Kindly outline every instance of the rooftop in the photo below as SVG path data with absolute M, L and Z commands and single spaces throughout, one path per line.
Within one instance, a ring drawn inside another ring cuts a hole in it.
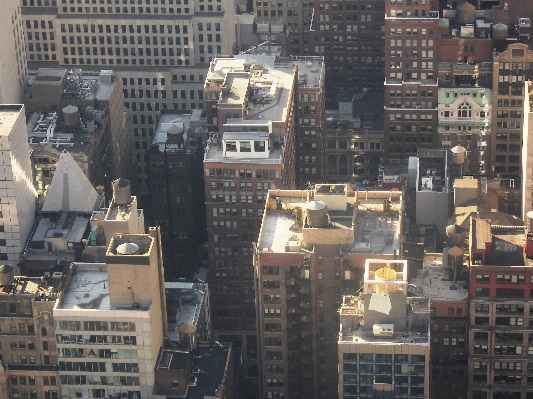
M 110 302 L 107 266 L 105 263 L 73 263 L 71 267 L 71 272 L 69 278 L 55 309 L 68 310 L 132 310 L 131 306 L 111 306 Z M 145 311 L 149 308 L 143 307 L 137 307 L 134 311 Z
M 349 295 L 351 296 L 344 296 L 344 300 L 339 311 L 342 320 L 343 316 L 352 317 L 355 323 L 341 323 L 339 334 L 339 342 L 350 342 L 356 344 L 387 345 L 395 345 L 402 344 L 429 346 L 429 328 L 430 314 L 429 299 L 421 297 L 413 297 L 407 298 L 407 310 L 406 327 L 403 331 L 394 329 L 394 324 L 382 324 L 378 323 L 374 324 L 373 328 L 365 329 L 364 322 L 364 301 L 362 296 L 358 297 Z M 386 329 L 385 334 L 380 334 L 380 329 Z M 374 329 L 377 325 L 377 331 Z
M 323 87 L 324 62 L 322 57 L 303 57 L 281 58 L 275 56 L 254 54 L 242 54 L 229 58 L 216 58 L 211 63 L 205 84 L 206 88 L 216 87 L 222 90 L 218 100 L 219 112 L 236 110 L 239 116 L 244 109 L 244 117 L 229 118 L 224 126 L 223 131 L 208 141 L 205 154 L 205 161 L 220 162 L 276 164 L 281 162 L 286 132 L 282 126 L 288 118 L 296 77 L 300 90 Z M 228 132 L 235 133 L 247 132 L 251 137 L 247 140 L 252 140 L 258 134 L 270 134 L 266 153 L 263 149 L 261 158 L 253 153 L 241 155 L 241 151 L 230 156 L 224 151 L 222 140 L 227 139 Z
M 160 152 L 164 152 L 166 147 L 167 152 L 171 153 L 176 151 L 181 152 L 185 150 L 187 152 L 196 151 L 196 143 L 195 138 L 207 133 L 207 120 L 199 109 L 182 113 L 166 112 L 162 113 L 152 142 L 152 146 L 156 146 Z
M 229 351 L 231 350 L 231 344 L 221 344 L 217 345 L 199 345 L 198 350 L 198 356 L 195 357 L 196 367 L 192 369 L 189 381 L 189 385 L 185 388 L 185 392 L 181 389 L 173 389 L 168 392 L 164 392 L 165 388 L 161 385 L 156 385 L 154 392 L 157 397 L 161 397 L 165 396 L 169 399 L 179 398 L 196 399 L 203 399 L 209 397 L 216 397 L 219 387 L 225 382 L 228 364 Z M 184 351 L 179 349 L 171 349 L 163 348 L 160 353 L 156 371 L 159 370 L 175 370 L 177 378 L 179 371 L 183 372 L 186 368 L 191 355 Z
M 436 300 L 449 300 L 462 301 L 468 299 L 468 289 L 465 289 L 463 282 L 458 282 L 454 283 L 451 277 L 453 273 L 449 266 L 443 266 L 443 254 L 431 255 L 425 255 L 423 270 L 418 270 L 416 277 L 410 279 L 410 283 L 414 285 L 418 288 L 417 296 L 429 297 L 432 302 Z
M 447 150 L 423 150 L 419 149 L 418 154 L 418 167 L 417 174 L 418 180 L 417 187 L 417 191 L 427 191 L 446 192 L 448 189 L 447 184 L 448 168 L 451 161 Z
M 92 264 L 73 264 L 70 277 L 64 289 L 60 300 L 56 305 L 56 309 L 87 310 L 111 310 L 109 294 L 109 288 L 107 270 L 107 265 L 104 263 L 96 263 Z
M 326 226 L 321 228 L 325 234 L 335 234 L 335 231 L 346 231 L 349 235 L 355 234 L 355 241 L 347 251 L 352 252 L 382 254 L 391 254 L 398 249 L 399 243 L 401 200 L 401 192 L 379 191 L 368 191 L 356 192 L 351 196 L 345 196 L 339 193 L 320 193 L 315 191 L 299 190 L 276 190 L 269 193 L 258 245 L 261 251 L 278 252 L 304 251 L 302 246 L 305 234 L 305 229 L 310 229 L 307 225 L 302 228 L 297 222 L 298 208 L 302 210 L 306 208 L 309 201 L 318 200 L 330 203 L 328 212 L 330 223 Z M 336 210 L 335 206 L 342 205 L 344 200 L 344 210 Z M 280 201 L 281 209 L 276 205 L 276 201 Z
M 27 126 L 28 138 L 31 150 L 43 153 L 50 152 L 55 159 L 63 149 L 68 149 L 77 159 L 81 157 L 80 164 L 86 163 L 86 158 L 91 145 L 99 135 L 103 133 L 101 129 L 104 127 L 107 120 L 108 112 L 97 110 L 95 111 L 98 115 L 99 122 L 93 124 L 92 131 L 88 130 L 86 121 L 87 111 L 82 107 L 79 111 L 83 125 L 80 125 L 79 119 L 76 125 L 72 126 L 67 125 L 64 117 L 55 112 L 49 113 L 44 113 L 34 112 L 28 119 Z M 72 106 L 71 109 L 75 110 L 78 108 Z
M 61 276 L 58 275 L 53 277 L 27 277 L 23 276 L 14 278 L 11 284 L 0 285 L 0 295 L 29 295 L 33 296 L 34 300 L 41 301 L 55 301 L 58 296 L 58 288 L 61 281 Z M 9 265 L 3 265 L 0 267 L 4 268 Z M 7 281 L 3 281 L 5 284 Z
M 165 286 L 168 309 L 176 310 L 175 306 L 178 306 L 175 323 L 169 323 L 169 334 L 170 340 L 175 342 L 180 341 L 179 329 L 182 325 L 189 324 L 198 325 L 199 320 L 207 288 L 207 284 L 183 282 L 165 282 Z
M 66 83 L 63 93 L 63 98 L 65 101 L 72 100 L 94 100 L 105 101 L 109 100 L 111 94 L 116 80 L 116 76 L 112 70 L 90 71 L 83 71 L 79 69 L 68 70 L 63 68 L 41 68 L 34 74 L 30 74 L 28 78 L 29 84 L 27 91 L 23 94 L 23 98 L 27 99 L 32 97 L 32 86 L 63 85 Z

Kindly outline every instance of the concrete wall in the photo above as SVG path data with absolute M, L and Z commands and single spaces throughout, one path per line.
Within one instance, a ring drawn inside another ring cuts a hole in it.
M 437 231 L 439 235 L 438 239 L 442 240 L 445 236 L 445 230 L 447 225 L 449 204 L 449 193 L 445 192 L 425 191 L 417 191 L 416 196 L 416 224 L 427 225 L 436 225 Z

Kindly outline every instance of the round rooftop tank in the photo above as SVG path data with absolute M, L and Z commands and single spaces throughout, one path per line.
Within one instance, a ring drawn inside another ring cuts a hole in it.
M 451 248 L 455 246 L 460 248 L 464 247 L 466 235 L 466 231 L 463 227 L 456 224 L 452 224 L 446 228 L 446 234 L 448 238 L 448 243 Z
M 306 209 L 307 215 L 307 219 L 309 226 L 313 228 L 317 228 L 326 226 L 328 221 L 327 206 L 324 202 L 320 201 L 311 201 L 307 203 Z
M 493 25 L 493 39 L 496 40 L 504 40 L 507 38 L 508 26 L 504 24 L 500 23 Z
M 464 147 L 460 146 L 456 146 L 451 149 L 452 155 L 452 162 L 455 164 L 464 164 L 466 161 L 466 154 L 467 150 Z
M 4 286 L 13 284 L 14 282 L 14 268 L 9 265 L 5 264 L 4 265 L 0 265 L 0 286 Z
M 62 109 L 64 121 L 65 125 L 70 127 L 79 125 L 80 121 L 79 112 L 78 107 L 72 105 L 68 105 Z
M 461 25 L 466 24 L 473 24 L 475 21 L 475 6 L 467 2 L 465 2 L 457 6 L 457 14 L 456 18 L 457 22 Z
M 125 205 L 131 203 L 131 194 L 130 181 L 124 178 L 120 178 L 112 182 L 113 194 L 114 202 L 118 205 Z
M 182 348 L 186 348 L 190 350 L 195 348 L 197 344 L 196 339 L 196 333 L 197 329 L 195 325 L 188 323 L 179 327 L 180 345 Z
M 448 263 L 449 267 L 453 270 L 454 280 L 455 281 L 457 277 L 457 274 L 460 269 L 463 265 L 463 261 L 464 251 L 456 246 L 455 246 L 448 251 Z
M 375 281 L 396 281 L 396 271 L 388 266 L 376 270 L 375 275 Z M 396 292 L 396 284 L 376 283 L 376 292 L 380 294 L 391 294 Z
M 138 253 L 139 251 L 139 247 L 137 244 L 133 243 L 124 243 L 119 245 L 118 245 L 116 249 L 117 254 L 122 255 L 133 255 Z

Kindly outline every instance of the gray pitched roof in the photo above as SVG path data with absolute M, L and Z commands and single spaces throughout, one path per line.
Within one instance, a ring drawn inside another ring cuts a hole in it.
M 69 153 L 65 151 L 60 156 L 52 181 L 45 197 L 41 211 L 46 212 L 72 211 L 73 212 L 92 212 L 98 199 L 98 194 L 88 179 Z

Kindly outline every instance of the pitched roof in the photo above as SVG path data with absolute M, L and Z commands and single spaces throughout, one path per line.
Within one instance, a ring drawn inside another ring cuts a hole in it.
M 52 181 L 45 197 L 41 211 L 46 212 L 73 211 L 71 212 L 93 212 L 98 198 L 98 194 L 84 173 L 74 160 L 69 152 L 64 151 L 60 156 Z

